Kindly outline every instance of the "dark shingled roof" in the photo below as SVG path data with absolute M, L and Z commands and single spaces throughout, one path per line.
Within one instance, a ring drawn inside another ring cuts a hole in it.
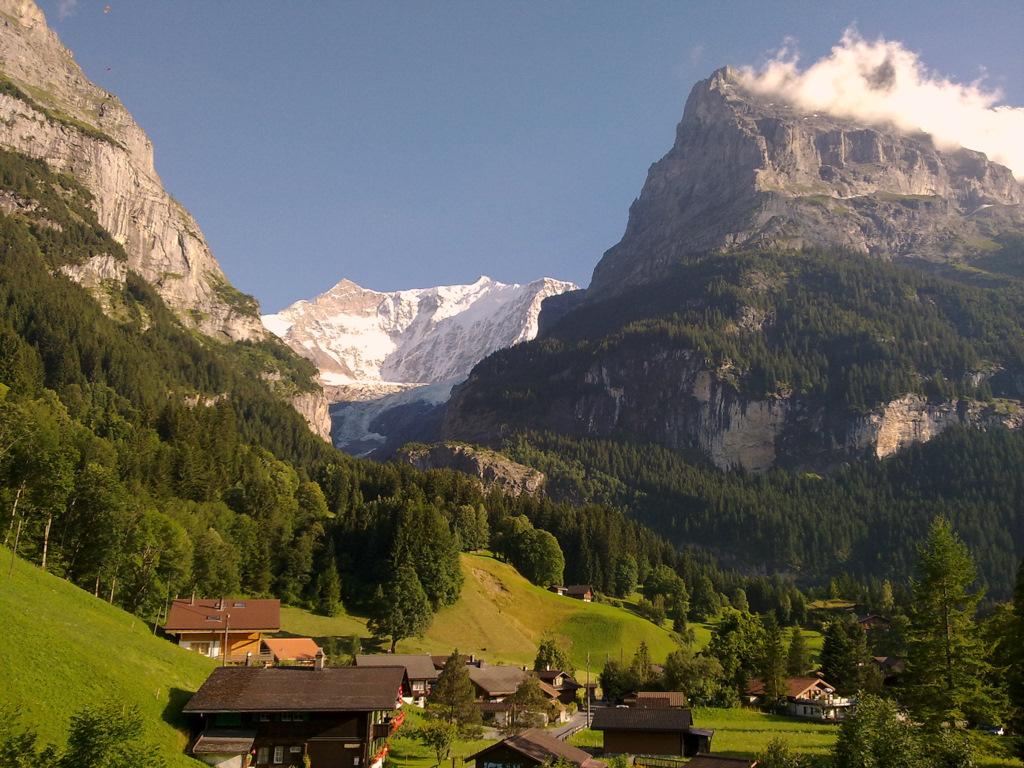
M 705 754 L 699 754 L 692 759 L 686 764 L 685 768 L 754 768 L 758 761 L 745 758 L 739 758 Z
M 556 739 L 540 729 L 529 729 L 486 748 L 465 759 L 468 761 L 476 761 L 481 756 L 503 745 L 540 763 L 552 762 L 559 757 L 581 768 L 605 768 L 606 764 L 594 758 L 583 750 Z
M 429 654 L 375 654 L 371 655 L 355 655 L 356 666 L 363 667 L 398 666 L 404 666 L 410 680 L 425 680 L 436 681 L 439 674 L 433 663 L 432 658 Z
M 400 667 L 326 667 L 320 671 L 309 667 L 220 667 L 215 669 L 182 711 L 196 713 L 213 712 L 352 711 L 391 710 L 395 708 L 405 669 Z
M 595 730 L 665 731 L 682 731 L 688 729 L 693 725 L 690 709 L 659 709 L 613 708 L 602 707 L 594 710 L 591 728 Z
M 485 664 L 479 667 L 469 666 L 469 675 L 472 682 L 491 696 L 509 695 L 515 692 L 519 685 L 528 674 L 519 667 L 501 665 L 493 666 Z
M 192 748 L 192 753 L 197 755 L 206 754 L 237 755 L 247 754 L 252 748 L 256 734 L 255 730 L 210 729 L 204 732 L 196 741 Z
M 245 599 L 197 599 L 193 601 L 186 599 L 176 599 L 172 602 L 165 625 L 165 631 L 175 633 L 185 631 L 223 631 L 225 627 L 225 618 L 229 616 L 228 629 L 234 631 L 256 630 L 277 632 L 280 628 L 280 601 L 276 599 Z
M 667 707 L 678 708 L 685 707 L 686 701 L 684 693 L 679 691 L 665 692 L 652 692 L 642 691 L 637 693 L 637 707 L 642 708 L 663 708 Z

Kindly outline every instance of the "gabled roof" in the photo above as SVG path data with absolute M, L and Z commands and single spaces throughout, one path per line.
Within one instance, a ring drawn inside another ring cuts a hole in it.
M 311 638 L 263 638 L 262 643 L 277 661 L 287 661 L 312 662 L 320 648 Z
M 663 692 L 641 691 L 636 694 L 637 703 L 636 704 L 637 708 L 649 709 L 666 708 L 681 708 L 686 706 L 686 702 L 685 693 L 676 691 L 668 692 Z
M 693 724 L 691 712 L 688 708 L 678 709 L 661 709 L 613 708 L 602 707 L 594 710 L 591 728 L 595 730 L 659 731 L 666 732 L 676 732 L 689 730 Z
M 527 674 L 524 670 L 515 666 L 506 666 L 502 665 L 494 666 L 484 664 L 479 667 L 469 666 L 468 670 L 471 681 L 490 696 L 507 695 L 514 693 Z
M 828 693 L 833 693 L 836 688 L 818 677 L 791 677 L 786 679 L 786 697 L 797 699 L 808 698 L 806 694 L 813 689 Z M 764 694 L 764 680 L 760 677 L 754 677 L 747 683 L 747 693 L 752 696 L 759 696 Z
M 529 729 L 516 735 L 509 737 L 470 756 L 466 760 L 478 761 L 478 758 L 503 746 L 513 750 L 535 761 L 539 764 L 548 763 L 561 758 L 580 768 L 605 768 L 605 763 L 594 758 L 583 750 L 556 739 L 540 729 Z
M 375 654 L 371 655 L 356 655 L 355 660 L 358 667 L 402 666 L 406 669 L 409 680 L 421 680 L 436 681 L 439 675 L 438 671 L 435 667 L 432 658 L 429 654 Z
M 391 710 L 395 708 L 404 675 L 403 667 L 375 668 L 343 667 L 326 667 L 320 670 L 309 667 L 217 667 L 182 710 L 190 713 L 221 712 L 357 711 Z
M 571 595 L 582 595 L 588 593 L 593 593 L 593 587 L 590 585 L 570 585 L 565 587 L 566 594 Z
M 226 627 L 232 631 L 258 631 L 275 632 L 280 630 L 280 601 L 276 599 L 177 599 L 173 600 L 165 624 L 165 631 L 175 633 L 190 631 L 223 631 Z

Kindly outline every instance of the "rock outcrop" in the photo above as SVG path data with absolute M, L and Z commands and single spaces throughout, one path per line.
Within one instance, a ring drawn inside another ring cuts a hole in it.
M 595 301 L 660 278 L 684 256 L 732 248 L 838 246 L 888 259 L 910 258 L 941 263 L 966 259 L 981 251 L 999 229 L 1024 226 L 1024 189 L 1007 168 L 987 160 L 984 154 L 967 149 L 939 149 L 927 133 L 908 135 L 891 126 L 866 124 L 821 113 L 807 113 L 758 91 L 735 70 L 726 67 L 693 87 L 671 151 L 651 168 L 640 196 L 632 205 L 625 235 L 596 266 L 586 299 Z
M 184 323 L 216 339 L 227 341 L 265 337 L 255 301 L 233 289 L 213 256 L 192 216 L 164 190 L 154 167 L 152 144 L 117 98 L 89 81 L 53 31 L 48 28 L 43 13 L 31 0 L 0 0 L 0 44 L 2 52 L 0 81 L 5 80 L 8 86 L 0 89 L 0 146 L 44 160 L 52 169 L 75 177 L 92 193 L 99 222 L 126 249 L 129 267 L 153 285 Z M 123 267 L 112 267 L 108 257 L 98 256 L 68 272 L 88 287 L 106 278 L 124 279 Z
M 419 470 L 440 469 L 452 469 L 479 479 L 486 490 L 496 488 L 507 496 L 536 495 L 541 489 L 546 478 L 542 472 L 512 461 L 492 451 L 473 448 L 467 445 L 451 444 L 440 444 L 425 448 L 417 448 L 397 453 L 394 460 L 408 463 Z

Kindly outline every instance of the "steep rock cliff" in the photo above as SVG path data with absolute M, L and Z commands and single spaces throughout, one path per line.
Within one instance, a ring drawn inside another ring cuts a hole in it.
M 821 113 L 806 113 L 754 88 L 738 71 L 725 67 L 692 88 L 672 149 L 651 168 L 640 196 L 631 207 L 626 231 L 620 243 L 607 251 L 596 268 L 586 298 L 596 300 L 660 278 L 674 263 L 689 255 L 735 247 L 777 247 L 838 246 L 888 259 L 908 258 L 941 263 L 968 259 L 983 250 L 1001 230 L 1024 227 L 1024 189 L 1007 168 L 987 160 L 984 154 L 963 148 L 938 148 L 928 134 L 905 134 L 891 126 L 866 124 Z
M 539 471 L 512 461 L 492 451 L 473 448 L 465 445 L 449 444 L 440 444 L 425 448 L 416 448 L 397 453 L 394 460 L 407 463 L 420 470 L 441 469 L 452 469 L 478 478 L 486 489 L 496 488 L 507 496 L 536 495 L 540 490 L 545 480 L 545 475 Z
M 129 267 L 151 282 L 184 322 L 221 341 L 263 338 L 264 334 L 255 301 L 233 289 L 210 251 L 193 217 L 165 191 L 154 168 L 152 144 L 117 98 L 89 81 L 53 31 L 47 27 L 44 14 L 31 0 L 0 0 L 0 91 L 0 145 L 44 160 L 52 169 L 74 176 L 92 193 L 99 222 L 126 249 Z M 107 257 L 99 256 L 66 271 L 89 288 L 106 278 L 123 279 L 123 267 L 112 265 Z

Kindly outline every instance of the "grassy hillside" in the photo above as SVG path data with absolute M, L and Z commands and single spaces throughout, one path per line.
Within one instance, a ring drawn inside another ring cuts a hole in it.
M 63 744 L 70 717 L 84 704 L 107 694 L 140 706 L 150 739 L 158 744 L 172 766 L 197 766 L 196 762 L 182 753 L 187 743 L 179 710 L 217 664 L 153 635 L 148 624 L 59 578 L 50 575 L 19 558 L 15 560 L 12 579 L 7 578 L 11 562 L 10 550 L 0 547 L 0 624 L 7 639 L 15 641 L 0 658 L 0 703 L 13 705 L 21 710 L 23 724 L 35 726 L 43 742 Z
M 465 652 L 476 652 L 491 663 L 532 664 L 540 638 L 549 631 L 562 638 L 578 668 L 585 669 L 587 651 L 591 653 L 592 670 L 594 674 L 602 668 L 605 656 L 631 658 L 642 640 L 646 642 L 654 658 L 660 661 L 678 646 L 668 631 L 624 609 L 606 605 L 585 603 L 555 594 L 531 584 L 508 565 L 489 556 L 463 554 L 462 561 L 465 583 L 459 601 L 437 613 L 430 628 L 423 638 L 411 638 L 398 643 L 397 652 L 447 654 L 456 647 Z M 316 638 L 357 634 L 366 638 L 365 620 L 349 616 L 329 618 L 314 616 L 296 609 L 284 609 L 282 613 L 282 631 L 289 634 L 312 636 Z

